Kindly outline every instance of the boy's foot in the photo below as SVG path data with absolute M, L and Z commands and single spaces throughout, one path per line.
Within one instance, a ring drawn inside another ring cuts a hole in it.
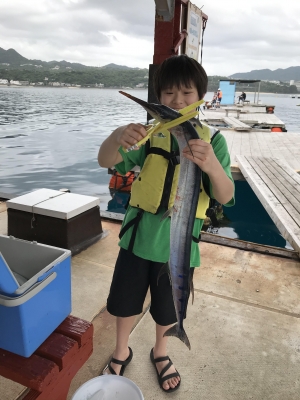
M 151 361 L 155 367 L 159 384 L 162 389 L 166 392 L 172 392 L 178 389 L 180 385 L 181 381 L 180 374 L 178 373 L 169 357 L 165 355 L 164 356 L 160 355 L 160 356 L 154 353 L 154 349 L 152 349 L 150 353 L 150 357 Z
M 129 346 L 128 349 L 124 352 L 120 352 L 118 353 L 115 351 L 107 366 L 104 369 L 102 373 L 103 375 L 108 374 L 118 375 L 122 376 L 124 373 L 127 366 L 130 362 L 132 360 L 133 354 L 132 350 Z

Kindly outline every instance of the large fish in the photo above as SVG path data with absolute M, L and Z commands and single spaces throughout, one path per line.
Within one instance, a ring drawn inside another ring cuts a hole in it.
M 194 163 L 184 157 L 180 157 L 180 171 L 176 195 L 172 211 L 170 234 L 170 257 L 168 262 L 165 267 L 169 269 L 173 296 L 177 319 L 177 323 L 165 332 L 165 336 L 176 336 L 191 349 L 190 343 L 183 326 L 183 322 L 187 307 L 189 292 L 191 289 L 192 282 L 190 278 L 190 259 L 193 227 L 195 218 L 200 191 L 201 175 L 201 169 Z M 124 92 L 120 92 L 142 106 L 152 117 L 161 122 L 173 120 L 181 116 L 180 113 L 164 105 L 148 103 Z M 187 142 L 192 139 L 200 139 L 195 127 L 197 125 L 201 125 L 198 119 L 194 118 L 170 129 L 171 134 L 176 137 L 181 155 L 183 148 L 187 146 Z

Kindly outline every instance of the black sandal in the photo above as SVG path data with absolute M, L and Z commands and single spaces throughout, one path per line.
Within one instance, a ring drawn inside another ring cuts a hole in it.
M 108 369 L 109 369 L 110 373 L 114 375 L 117 375 L 113 368 L 112 368 L 110 364 L 113 363 L 120 365 L 122 365 L 119 375 L 122 376 L 124 376 L 123 375 L 128 364 L 129 364 L 133 357 L 133 353 L 131 348 L 129 347 L 128 346 L 129 351 L 129 355 L 127 359 L 123 361 L 116 359 L 112 357 L 109 362 L 107 366 L 104 369 L 102 374 L 104 374 L 105 370 Z
M 179 382 L 174 388 L 165 389 L 162 384 L 167 380 L 174 377 L 178 377 L 180 378 L 180 375 L 176 369 L 176 373 L 172 373 L 163 377 L 164 374 L 173 364 L 170 358 L 167 356 L 162 357 L 154 358 L 153 347 L 150 353 L 150 359 L 154 366 L 156 371 L 159 384 L 162 390 L 166 392 L 173 392 L 179 388 L 181 381 L 181 379 Z M 161 362 L 163 361 L 169 361 L 169 363 L 164 367 L 160 373 L 158 373 L 158 371 L 156 367 L 156 363 Z

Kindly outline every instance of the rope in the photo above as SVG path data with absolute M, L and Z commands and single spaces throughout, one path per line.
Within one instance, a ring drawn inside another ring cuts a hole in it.
M 31 229 L 35 228 L 34 227 L 33 224 L 35 220 L 34 207 L 35 206 L 39 204 L 49 200 L 53 198 L 55 198 L 64 194 L 67 194 L 64 192 L 61 193 L 54 196 L 50 196 L 50 197 L 46 199 L 32 205 L 32 214 L 31 225 Z
M 206 26 L 206 24 L 207 20 L 203 19 L 202 20 L 203 24 L 202 35 L 201 48 L 201 52 L 200 63 L 202 66 L 202 62 L 203 48 L 203 43 L 204 33 Z

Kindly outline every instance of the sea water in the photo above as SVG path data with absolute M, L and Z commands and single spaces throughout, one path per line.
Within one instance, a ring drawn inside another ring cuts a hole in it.
M 122 95 L 116 89 L 85 89 L 18 87 L 0 87 L 0 196 L 14 197 L 41 188 L 57 189 L 66 188 L 74 193 L 99 196 L 101 201 L 100 206 L 102 210 L 107 209 L 107 205 L 111 198 L 108 188 L 110 177 L 106 168 L 100 168 L 97 161 L 98 150 L 101 144 L 112 131 L 119 126 L 134 122 L 146 123 L 146 113 L 142 107 Z M 300 132 L 300 114 L 299 99 L 290 97 L 290 95 L 260 94 L 260 100 L 264 103 L 275 106 L 275 113 L 286 125 L 288 131 Z M 231 211 L 239 216 L 239 223 L 245 226 L 244 234 L 249 227 L 247 219 L 243 222 L 236 210 L 241 206 L 238 200 L 237 205 L 230 210 L 225 210 L 229 224 L 225 231 L 220 228 L 220 234 L 243 239 L 243 229 L 231 226 L 233 218 Z M 146 101 L 147 99 L 147 89 L 130 90 L 122 89 Z M 266 213 L 258 201 L 257 214 Z M 207 93 L 205 99 L 210 100 L 214 93 Z M 247 215 L 248 206 L 244 206 L 243 214 Z M 246 98 L 253 101 L 253 94 L 249 94 Z

